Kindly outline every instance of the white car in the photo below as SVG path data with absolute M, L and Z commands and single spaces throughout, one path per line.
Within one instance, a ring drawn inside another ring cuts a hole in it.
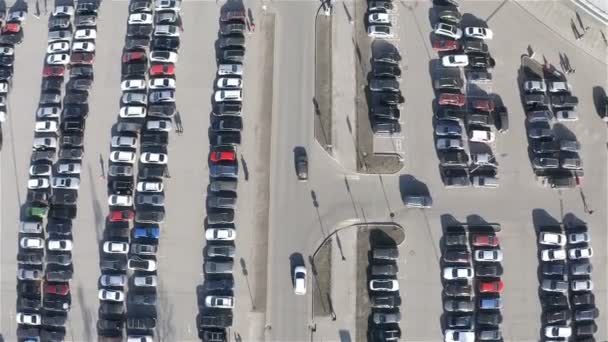
M 166 51 L 152 51 L 150 54 L 150 61 L 152 62 L 169 63 L 177 63 L 178 59 L 178 54 L 174 52 Z
M 552 261 L 565 260 L 566 258 L 566 253 L 564 249 L 545 249 L 541 251 L 541 260 L 544 261 Z
M 398 291 L 399 289 L 399 284 L 397 280 L 395 279 L 371 279 L 369 282 L 369 289 L 373 291 L 391 291 L 389 292 Z
M 0 94 L 6 94 L 8 92 L 9 88 L 9 83 L 5 81 L 0 81 Z
M 132 196 L 126 195 L 117 195 L 113 194 L 108 197 L 108 205 L 113 206 L 121 206 L 128 207 L 132 205 Z
M 294 269 L 293 273 L 294 285 L 294 293 L 297 295 L 304 295 L 306 294 L 307 272 L 305 266 L 296 266 Z
M 153 337 L 149 335 L 133 335 L 129 334 L 127 338 L 127 342 L 153 342 Z
M 206 240 L 211 241 L 230 241 L 235 240 L 236 235 L 236 231 L 234 229 L 230 228 L 210 228 L 206 230 L 205 235 Z
M 136 159 L 136 155 L 134 152 L 128 151 L 112 151 L 110 155 L 110 161 L 116 163 L 127 163 L 132 164 L 134 163 Z
M 56 54 L 52 54 L 48 55 L 46 59 L 46 63 L 50 65 L 65 65 L 69 63 L 70 62 L 70 58 L 68 54 L 62 53 L 58 53 Z
M 106 241 L 103 245 L 103 250 L 105 253 L 118 254 L 127 254 L 129 250 L 129 244 L 125 242 Z
M 495 134 L 491 130 L 477 129 L 472 129 L 469 133 L 469 140 L 472 142 L 477 142 L 490 143 L 494 141 L 495 139 Z
M 156 25 L 154 31 L 154 36 L 162 36 L 175 37 L 179 37 L 180 35 L 180 30 L 178 26 L 172 25 Z
M 125 275 L 105 274 L 107 275 L 101 275 L 99 281 L 102 286 L 118 287 L 122 287 L 123 286 L 127 283 L 127 279 Z
M 503 258 L 503 254 L 501 250 L 497 249 L 479 249 L 474 252 L 474 260 L 478 262 L 501 262 Z
M 42 270 L 32 269 L 18 269 L 17 274 L 17 278 L 20 280 L 41 280 L 43 275 Z
M 79 188 L 80 183 L 80 179 L 73 177 L 56 177 L 52 178 L 52 185 L 51 183 L 52 188 L 56 188 L 69 189 L 78 190 Z
M 569 259 L 572 260 L 584 259 L 591 258 L 593 255 L 593 249 L 590 247 L 586 247 L 584 248 L 573 248 L 569 249 L 568 254 Z
M 111 147 L 114 148 L 136 148 L 137 144 L 137 140 L 135 137 L 129 136 L 113 136 L 111 139 Z
M 33 179 L 29 179 L 27 184 L 27 188 L 32 190 L 41 189 L 47 189 L 49 186 L 49 182 L 47 178 L 31 178 Z
M 148 130 L 155 131 L 159 131 L 170 132 L 172 129 L 172 125 L 170 120 L 150 120 L 146 122 L 146 129 Z
M 446 329 L 444 332 L 444 338 L 445 342 L 474 342 L 475 340 L 475 334 L 473 331 L 461 330 Z
M 121 83 L 121 89 L 124 93 L 124 91 L 135 90 L 142 90 L 146 89 L 146 83 L 145 79 L 128 79 L 130 80 L 126 80 Z
M 368 36 L 374 38 L 392 38 L 394 37 L 394 33 L 391 26 L 387 25 L 369 25 L 368 28 Z
M 171 78 L 153 78 L 149 80 L 148 87 L 151 89 L 175 89 L 176 85 L 175 79 Z
M 243 73 L 243 68 L 241 64 L 220 64 L 218 67 L 218 75 L 222 76 L 229 75 L 236 75 L 241 76 Z
M 466 27 L 464 31 L 465 36 L 471 38 L 481 39 L 486 40 L 491 40 L 493 37 L 493 33 L 490 29 L 486 28 L 478 27 Z
M 7 46 L 4 46 L 0 47 L 0 55 L 9 56 L 10 56 L 14 55 L 14 48 Z
M 469 63 L 468 56 L 464 54 L 460 55 L 448 55 L 443 57 L 442 60 L 442 65 L 445 67 L 464 67 L 468 65 Z
M 218 90 L 220 91 L 216 91 L 214 96 L 215 102 L 234 101 L 241 102 L 242 100 L 242 90 Z
M 567 338 L 571 336 L 572 332 L 571 328 L 567 326 L 566 326 L 549 325 L 545 327 L 545 336 L 551 338 Z
M 55 133 L 59 130 L 58 129 L 57 121 L 51 120 L 47 120 L 43 121 L 36 121 L 35 126 L 35 132 L 42 133 Z
M 145 106 L 125 106 L 120 108 L 119 115 L 122 118 L 145 118 L 146 116 L 147 111 Z
M 445 36 L 456 40 L 461 38 L 462 36 L 462 30 L 457 27 L 457 26 L 444 23 L 439 23 L 435 25 L 434 29 L 434 33 L 437 35 Z
M 60 6 L 56 6 L 53 11 L 52 14 L 52 16 L 56 16 L 61 15 L 70 16 L 74 15 L 74 7 L 72 6 L 67 6 L 64 5 Z
M 153 16 L 152 14 L 142 13 L 134 13 L 129 15 L 128 20 L 128 24 L 130 25 L 134 24 L 151 25 L 153 22 Z
M 578 121 L 579 117 L 577 111 L 573 110 L 560 110 L 555 113 L 555 118 L 556 116 L 557 121 L 564 122 L 571 122 Z
M 564 92 L 569 92 L 573 89 L 569 83 L 561 81 L 557 81 L 555 82 L 549 82 L 549 86 L 548 88 L 549 92 L 555 93 Z
M 570 244 L 589 243 L 591 240 L 590 236 L 587 232 L 583 232 L 581 233 L 572 233 L 568 235 L 568 243 Z
M 75 52 L 94 52 L 95 50 L 95 44 L 90 42 L 83 42 L 77 41 L 72 43 L 72 51 Z
M 51 174 L 52 169 L 51 165 L 41 164 L 39 165 L 34 165 L 30 166 L 29 171 L 30 176 L 50 176 Z
M 38 138 L 34 138 L 32 145 L 32 146 L 35 150 L 40 149 L 53 149 L 57 148 L 57 138 L 53 137 L 42 137 Z
M 232 77 L 222 77 L 218 79 L 216 84 L 219 89 L 241 89 L 242 87 L 242 81 L 240 78 Z
M 96 39 L 96 31 L 97 30 L 88 28 L 86 29 L 80 29 L 75 31 L 74 35 L 74 39 L 88 40 L 92 40 Z
M 48 240 L 47 245 L 48 250 L 51 251 L 71 251 L 73 247 L 73 243 L 72 240 L 64 239 L 60 239 L 56 240 Z
M 167 164 L 168 160 L 168 158 L 167 154 L 162 153 L 158 153 L 146 152 L 140 155 L 140 162 L 146 164 Z
M 469 267 L 445 267 L 443 271 L 443 275 L 444 279 L 450 280 L 457 279 L 472 279 L 473 277 L 473 270 Z
M 390 17 L 388 13 L 384 12 L 377 12 L 369 14 L 368 18 L 368 22 L 370 25 L 377 24 L 390 24 Z
M 140 181 L 139 183 L 138 181 L 136 188 L 138 192 L 162 192 L 164 188 L 163 183 L 161 182 Z
M 60 174 L 80 174 L 81 172 L 81 164 L 79 163 L 62 163 L 57 166 L 57 173 Z
M 592 291 L 594 288 L 593 282 L 590 280 L 582 279 L 584 280 L 571 280 L 571 285 L 570 283 L 571 290 L 576 292 L 585 291 Z
M 213 308 L 215 308 L 232 309 L 234 306 L 234 297 L 228 296 L 206 296 L 205 299 L 205 306 Z
M 564 234 L 547 232 L 541 232 L 539 236 L 539 243 L 543 245 L 565 246 L 566 242 L 566 237 Z
M 16 321 L 18 324 L 33 325 L 41 325 L 41 316 L 38 314 L 32 314 L 19 312 L 16 316 Z
M 60 42 L 55 42 L 48 45 L 47 49 L 47 53 L 50 54 L 68 52 L 70 49 L 70 45 L 68 42 L 62 41 L 58 41 Z
M 21 238 L 20 243 L 21 248 L 28 249 L 40 249 L 44 248 L 44 240 L 40 238 L 34 237 L 25 237 Z
M 98 298 L 101 300 L 117 302 L 123 302 L 125 297 L 124 292 L 122 291 L 113 290 L 101 289 L 98 293 Z
M 156 287 L 157 285 L 157 276 L 153 275 L 148 275 L 150 276 L 137 276 L 133 278 L 133 282 L 136 287 Z
M 36 113 L 37 118 L 41 119 L 46 118 L 59 118 L 61 111 L 61 107 L 54 106 L 52 107 L 39 107 Z

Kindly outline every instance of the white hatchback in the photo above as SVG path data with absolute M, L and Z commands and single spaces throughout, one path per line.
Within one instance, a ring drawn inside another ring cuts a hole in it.
M 120 108 L 119 115 L 122 118 L 145 118 L 146 116 L 147 111 L 145 106 L 125 106 Z
M 130 80 L 126 80 L 121 83 L 121 89 L 124 93 L 124 91 L 135 90 L 142 90 L 146 89 L 146 81 L 143 79 L 128 79 Z
M 132 204 L 132 196 L 126 195 L 117 195 L 113 194 L 108 197 L 108 205 L 113 206 L 119 206 L 130 207 Z
M 48 45 L 47 49 L 47 53 L 49 54 L 60 53 L 69 51 L 70 47 L 69 43 L 64 41 L 58 41 L 60 42 L 55 42 Z

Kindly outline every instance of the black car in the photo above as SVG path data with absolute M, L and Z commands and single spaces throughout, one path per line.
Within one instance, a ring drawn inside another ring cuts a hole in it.
M 71 67 L 70 72 L 70 78 L 83 79 L 93 80 L 94 78 L 94 74 L 93 67 L 90 65 L 75 65 Z
M 181 20 L 179 13 L 172 10 L 163 10 L 159 11 L 156 11 L 154 17 L 155 15 L 155 24 L 157 25 L 170 24 L 178 24 L 182 21 Z
M 552 308 L 550 307 L 559 308 L 567 308 L 568 306 L 568 302 L 566 296 L 565 296 L 561 294 L 549 294 L 551 295 L 546 295 L 542 297 L 541 298 L 542 305 L 547 308 Z
M 140 78 L 138 77 L 144 78 L 147 71 L 148 71 L 148 67 L 147 63 L 130 63 L 126 64 L 123 64 L 122 70 L 122 74 L 123 78 L 136 77 Z
M 156 328 L 156 319 L 147 317 L 143 318 L 135 317 L 129 317 L 128 316 L 126 326 L 127 324 L 127 329 L 132 330 L 130 329 L 137 330 L 151 330 Z
M 592 273 L 593 267 L 591 263 L 587 261 L 584 261 L 580 262 L 572 262 L 569 264 L 570 268 L 570 274 L 575 276 L 582 275 L 589 275 Z
M 149 105 L 148 108 L 147 115 L 151 117 L 170 118 L 176 115 L 177 111 L 175 103 L 166 103 L 164 104 L 157 104 Z
M 464 120 L 467 115 L 468 114 L 464 111 L 458 110 L 447 107 L 440 107 L 435 113 L 435 118 L 438 120 L 453 120 L 464 121 Z
M 50 253 L 46 253 L 45 257 L 47 264 L 55 264 L 59 265 L 66 266 L 70 265 L 72 262 L 72 257 L 71 253 L 52 253 L 48 252 Z
M 132 1 L 129 5 L 129 13 L 151 13 L 152 11 L 152 3 L 151 1 L 143 0 L 138 0 L 136 1 Z
M 19 281 L 16 288 L 17 290 L 18 295 L 21 296 L 29 298 L 40 298 L 41 290 L 41 283 L 39 282 L 23 281 Z
M 461 284 L 463 285 L 457 284 L 449 284 L 444 287 L 444 292 L 446 296 L 459 296 L 468 297 L 472 296 L 473 292 L 472 287 L 473 286 Z
M 218 41 L 218 44 L 220 48 L 221 49 L 233 47 L 245 48 L 245 38 L 243 34 L 230 34 L 232 35 L 228 35 L 220 37 Z
M 107 183 L 109 193 L 124 195 L 131 195 L 133 192 L 134 184 L 132 181 L 126 180 L 112 180 Z
M 61 102 L 61 92 L 58 90 L 43 90 L 43 91 L 40 96 L 39 100 L 39 104 L 43 105 L 48 104 L 60 104 Z
M 381 62 L 377 62 L 372 65 L 372 75 L 375 77 L 393 77 L 397 78 L 401 77 L 401 69 L 397 65 L 390 63 Z
M 446 321 L 446 325 L 450 328 L 454 328 L 465 329 L 467 330 L 472 329 L 473 325 L 473 316 L 471 315 L 457 315 L 451 314 L 447 316 Z
M 100 267 L 102 271 L 112 271 L 123 272 L 127 270 L 127 264 L 125 259 L 106 259 L 100 261 Z
M 64 326 L 67 320 L 67 314 L 58 312 L 55 313 L 51 315 L 47 313 L 45 313 L 42 317 L 42 325 L 47 326 L 60 326 L 58 327 Z
M 212 209 L 207 212 L 207 224 L 215 224 L 234 223 L 234 209 L 221 209 Z
M 444 10 L 438 13 L 438 15 L 439 20 L 440 20 L 447 23 L 459 24 L 462 18 L 461 14 L 456 10 Z
M 49 19 L 48 24 L 48 28 L 50 31 L 67 29 L 71 27 L 71 21 L 69 17 L 65 16 L 51 16 Z
M 544 317 L 544 322 L 547 324 L 551 324 L 560 323 L 567 324 L 571 317 L 570 311 L 566 309 L 558 309 L 556 310 L 551 310 L 545 311 L 543 315 Z
M 70 119 L 83 120 L 87 118 L 89 110 L 88 105 L 68 105 L 63 108 L 61 116 L 62 116 L 62 120 Z
M 110 240 L 117 239 L 128 239 L 130 235 L 130 231 L 127 226 L 126 228 L 121 228 L 115 227 L 109 228 L 104 230 L 106 238 L 106 239 Z
M 67 205 L 64 205 L 60 206 L 52 206 L 49 212 L 48 216 L 52 218 L 61 219 L 71 219 L 73 220 L 77 215 L 77 210 L 76 206 Z
M 127 36 L 130 37 L 149 37 L 153 30 L 153 29 L 152 25 L 128 25 L 127 30 Z
M 221 58 L 222 61 L 231 62 L 242 63 L 244 59 L 245 52 L 245 48 L 232 47 L 230 48 L 224 49 L 222 53 Z
M 72 279 L 73 275 L 73 271 L 68 269 L 50 271 L 47 269 L 45 276 L 46 280 L 50 282 L 68 282 Z
M 467 241 L 466 236 L 463 232 L 462 234 L 458 233 L 449 233 L 444 236 L 444 244 L 447 246 L 467 246 Z
M 147 49 L 150 44 L 150 40 L 149 37 L 127 37 L 125 44 L 124 49 L 128 51 L 136 50 L 140 50 Z
M 216 116 L 239 116 L 241 113 L 242 108 L 242 104 L 239 102 L 225 102 L 221 103 L 216 103 L 213 108 L 213 115 Z
M 466 54 L 471 53 L 488 54 L 489 50 L 488 45 L 479 40 L 465 40 L 463 44 L 463 49 Z
M 72 234 L 72 221 L 70 220 L 52 219 L 48 221 L 46 227 L 48 235 L 64 235 L 64 236 Z
M 595 307 L 590 307 L 588 308 L 580 308 L 575 310 L 573 316 L 574 321 L 590 321 L 595 320 L 598 316 L 599 318 L 599 310 Z
M 66 333 L 65 328 L 61 327 L 54 327 L 52 331 L 47 328 L 40 331 L 40 337 L 42 341 L 49 342 L 59 342 L 64 341 Z
M 116 129 L 118 133 L 124 133 L 139 134 L 142 125 L 140 122 L 126 121 L 121 121 L 116 125 Z
M 206 280 L 204 283 L 204 290 L 209 292 L 216 291 L 232 291 L 234 288 L 234 281 L 231 277 L 227 279 L 217 280 Z
M 89 91 L 92 85 L 93 81 L 92 79 L 86 78 L 73 78 L 73 77 L 67 82 L 66 87 L 67 91 L 76 92 L 84 92 Z
M 404 102 L 403 96 L 402 96 L 400 92 L 392 92 L 376 91 L 378 92 L 373 92 L 371 96 L 372 98 L 372 103 L 382 103 L 390 105 L 398 105 Z
M 84 91 L 69 91 L 65 96 L 63 101 L 64 105 L 68 105 L 77 104 L 75 105 L 87 104 L 88 100 L 88 92 Z
M 206 255 L 211 258 L 212 257 L 221 257 L 230 258 L 234 257 L 235 253 L 235 247 L 230 245 L 208 245 L 206 249 Z
M 53 193 L 51 198 L 51 202 L 53 206 L 75 206 L 77 202 L 78 192 L 74 190 L 62 189 L 56 189 Z
M 227 328 L 232 326 L 233 320 L 233 315 L 230 313 L 225 313 L 219 312 L 214 315 L 209 314 L 201 315 L 197 315 L 197 323 L 199 328 L 215 327 L 220 328 Z
M 84 131 L 85 127 L 85 121 L 83 120 L 63 120 L 61 123 L 60 127 L 62 132 L 67 133 L 81 133 Z
M 380 308 L 391 309 L 396 307 L 399 306 L 400 302 L 400 298 L 396 296 L 392 295 L 372 295 L 370 298 L 370 305 L 374 308 Z
M 400 112 L 398 107 L 394 105 L 377 104 L 370 106 L 370 112 L 374 118 L 383 119 L 387 119 L 395 121 L 400 119 Z
M 50 311 L 66 312 L 69 311 L 71 303 L 69 297 L 65 296 L 58 296 L 46 295 L 44 298 L 43 305 L 45 310 Z
M 241 136 L 240 132 L 228 131 L 215 131 L 215 133 L 212 137 L 211 141 L 211 145 L 215 146 L 232 145 L 240 145 L 241 141 Z
M 59 151 L 58 155 L 59 159 L 74 160 L 81 160 L 84 152 L 82 148 L 63 148 Z
M 99 317 L 106 318 L 122 319 L 124 315 L 125 311 L 125 307 L 124 307 L 123 303 L 119 303 L 103 302 L 102 300 L 98 309 Z
M 583 323 L 578 323 L 574 325 L 574 327 L 573 331 L 574 335 L 578 337 L 585 336 L 591 336 L 597 332 L 598 328 L 598 327 L 595 322 L 585 322 Z M 592 339 L 591 340 L 587 340 L 577 339 L 577 341 L 596 341 Z
M 480 265 L 475 268 L 475 270 L 476 276 L 483 277 L 499 277 L 502 275 L 503 271 L 502 267 L 499 265 Z
M 374 55 L 373 58 L 373 62 L 386 63 L 392 64 L 394 65 L 398 65 L 402 58 L 398 52 L 399 51 L 388 51 L 382 53 L 378 55 Z
M 375 118 L 372 123 L 372 131 L 376 134 L 396 134 L 401 132 L 401 126 L 397 120 L 382 118 Z
M 491 57 L 490 57 L 486 54 L 478 53 L 472 54 L 474 53 L 469 53 L 468 58 L 470 67 L 479 68 L 493 68 L 495 65 L 495 60 Z
M 445 76 L 447 77 L 442 77 L 435 80 L 433 84 L 435 89 L 437 90 L 448 89 L 457 89 L 457 90 L 461 89 L 463 85 L 463 80 L 458 77 L 449 77 Z
M 130 304 L 137 305 L 156 305 L 157 301 L 157 297 L 156 294 L 130 294 L 128 297 L 128 301 Z
M 141 209 L 136 211 L 135 216 L 135 221 L 143 223 L 155 223 L 159 224 L 164 222 L 165 213 L 164 210 L 148 210 L 150 209 L 142 210 Z
M 477 324 L 481 325 L 498 326 L 502 321 L 502 315 L 499 313 L 492 313 L 478 312 L 476 316 L 476 320 Z
M 246 28 L 245 24 L 239 23 L 227 23 L 229 24 L 225 24 L 220 27 L 220 34 L 223 35 L 238 34 L 242 34 L 245 32 Z
M 546 275 L 556 275 L 563 276 L 567 275 L 567 271 L 565 263 L 555 262 L 551 262 L 553 263 L 544 263 L 542 267 L 542 273 Z
M 43 259 L 42 261 L 43 254 L 42 253 L 34 252 L 19 252 L 17 255 L 17 260 L 19 264 L 36 265 L 42 265 Z
M 29 327 L 26 325 L 20 325 L 17 329 L 17 337 L 18 337 L 20 341 L 36 341 L 40 339 L 40 330 L 39 328 Z
M 243 126 L 241 117 L 233 116 L 226 116 L 222 117 L 216 118 L 211 121 L 211 129 L 214 131 L 238 131 L 242 130 Z
M 42 306 L 41 301 L 39 298 L 34 298 L 18 297 L 17 304 L 17 306 L 18 310 L 22 311 L 23 310 L 27 310 L 38 311 L 41 307 Z
M 147 165 L 139 169 L 138 177 L 142 180 L 157 180 L 161 179 L 166 176 L 166 166 L 162 165 Z
M 450 167 L 467 167 L 469 160 L 467 153 L 463 151 L 447 151 L 442 153 L 439 157 L 441 166 Z
M 152 40 L 151 44 L 152 50 L 157 50 L 176 51 L 179 49 L 180 45 L 180 41 L 178 37 L 154 37 Z
M 73 134 L 71 135 L 62 135 L 60 139 L 60 143 L 62 146 L 69 147 L 82 147 L 83 145 L 83 138 L 81 135 L 77 134 Z
M 373 329 L 370 330 L 370 334 L 371 338 L 369 341 L 379 342 L 382 341 L 398 341 L 401 336 L 401 331 L 399 327 L 390 325 L 392 326 L 377 326 Z
M 100 319 L 97 321 L 97 325 L 98 333 L 102 336 L 121 336 L 123 328 L 123 320 L 112 320 Z
M 584 293 L 572 295 L 571 299 L 571 303 L 574 307 L 593 306 L 595 305 L 595 298 L 593 293 L 587 292 L 589 293 Z
M 166 147 L 168 143 L 168 132 L 145 132 L 141 135 L 141 139 L 140 143 L 142 147 Z
M 95 0 L 86 0 L 82 1 L 79 1 L 77 5 L 75 10 L 77 15 L 93 15 L 97 14 L 98 6 L 98 2 Z
M 39 205 L 44 207 L 48 206 L 48 193 L 45 191 L 37 191 L 29 190 L 27 194 L 27 199 L 25 200 L 29 203 Z
M 444 262 L 455 263 L 469 263 L 471 259 L 470 253 L 467 251 L 449 250 L 443 253 L 443 260 Z
M 0 81 L 10 81 L 12 78 L 13 72 L 13 68 L 11 67 L 4 67 L 0 66 Z
M 41 87 L 43 91 L 61 91 L 63 84 L 63 78 L 61 77 L 45 77 L 47 78 L 43 78 L 42 82 Z
M 398 82 L 393 78 L 376 78 L 371 79 L 369 83 L 369 89 L 374 92 L 400 92 L 400 86 Z
M 392 264 L 388 264 L 380 265 L 376 264 L 371 266 L 371 272 L 370 272 L 372 276 L 394 276 L 398 273 L 398 269 L 397 265 Z

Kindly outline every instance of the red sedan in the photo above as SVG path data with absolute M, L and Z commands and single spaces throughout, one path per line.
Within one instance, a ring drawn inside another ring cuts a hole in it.
M 65 67 L 62 65 L 49 65 L 44 67 L 43 72 L 43 76 L 46 77 L 54 77 L 58 76 L 61 77 L 63 76 L 65 71 Z
M 70 62 L 73 64 L 92 64 L 94 59 L 94 54 L 90 53 L 72 53 Z
M 479 292 L 484 293 L 501 293 L 503 290 L 504 285 L 502 281 L 498 280 L 497 281 L 483 282 L 479 282 L 478 284 Z
M 171 76 L 175 74 L 175 66 L 172 64 L 153 64 L 151 68 L 150 69 L 150 76 Z
M 442 93 L 439 98 L 439 104 L 442 105 L 451 105 L 460 107 L 464 106 L 466 99 L 465 95 L 461 94 L 447 93 Z
M 110 214 L 110 221 L 113 222 L 128 222 L 134 219 L 134 212 L 131 210 L 121 210 L 119 211 L 111 211 Z
M 211 152 L 211 154 L 210 158 L 212 162 L 229 161 L 236 161 L 236 155 L 235 151 L 218 151 L 216 150 Z
M 459 45 L 458 41 L 452 40 L 436 39 L 433 44 L 433 49 L 440 52 L 458 50 L 460 47 L 460 43 Z
M 490 112 L 494 111 L 495 107 L 494 101 L 490 99 L 485 99 L 487 100 L 476 100 L 472 102 L 472 104 L 473 108 L 484 111 L 489 112 Z
M 58 295 L 65 296 L 69 293 L 69 285 L 67 284 L 46 284 L 45 289 L 45 293 Z
M 495 247 L 499 245 L 499 240 L 497 236 L 496 235 L 488 234 L 475 234 L 474 236 L 473 234 L 472 242 L 473 246 L 481 247 L 486 246 L 488 246 Z
M 142 52 L 138 51 L 136 52 L 125 52 L 122 57 L 122 62 L 124 63 L 128 63 L 134 61 L 146 60 L 146 56 L 145 52 Z
M 21 30 L 21 25 L 18 23 L 8 23 L 4 26 L 3 26 L 1 31 L 3 34 L 6 33 L 19 33 Z

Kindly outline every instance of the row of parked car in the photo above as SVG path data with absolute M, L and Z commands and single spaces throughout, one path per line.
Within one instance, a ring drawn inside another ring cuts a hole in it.
M 554 72 L 546 75 L 550 78 L 531 75 L 525 79 L 521 86 L 522 92 L 522 100 L 526 114 L 526 124 L 532 167 L 537 177 L 548 180 L 544 183 L 556 188 L 572 188 L 578 186 L 583 175 L 583 164 L 580 154 L 580 144 L 573 134 L 564 134 L 556 129 L 557 124 L 561 125 L 559 130 L 564 130 L 567 123 L 578 121 L 578 114 L 576 108 L 579 99 L 572 94 L 572 88 L 564 75 Z
M 150 0 L 132 0 L 129 4 L 129 13 L 126 40 L 121 60 L 122 64 L 121 98 L 118 119 L 111 140 L 107 183 L 108 187 L 108 203 L 110 210 L 103 239 L 99 299 L 99 319 L 97 323 L 98 334 L 106 341 L 122 341 L 123 331 L 126 325 L 128 341 L 152 341 L 156 325 L 157 283 L 157 253 L 159 246 L 160 230 L 165 218 L 165 199 L 163 178 L 167 176 L 169 134 L 172 130 L 172 118 L 176 115 L 175 94 L 176 85 L 175 66 L 178 60 L 179 37 L 181 32 L 180 1 Z M 137 182 L 133 181 L 137 167 Z M 140 150 L 139 157 L 136 150 L 139 144 Z M 126 295 L 125 286 L 130 289 Z
M 591 278 L 593 267 L 590 260 L 593 255 L 593 250 L 590 246 L 591 238 L 588 228 L 585 224 L 569 224 L 564 225 L 544 226 L 540 227 L 538 235 L 539 253 L 540 258 L 541 288 L 542 292 L 541 301 L 543 308 L 543 333 L 546 338 L 576 338 L 577 341 L 592 340 L 592 336 L 597 332 L 598 328 L 595 321 L 599 316 L 599 311 L 595 304 L 595 298 L 592 292 L 594 287 Z
M 437 108 L 434 122 L 435 146 L 439 156 L 443 182 L 446 187 L 465 187 L 470 186 L 486 188 L 494 188 L 498 186 L 497 167 L 492 147 L 496 137 L 496 117 L 506 120 L 506 108 L 496 106 L 493 99 L 487 93 L 477 94 L 466 91 L 469 87 L 465 85 L 459 71 L 450 70 L 454 67 L 464 67 L 467 83 L 490 83 L 492 78 L 487 69 L 494 67 L 494 60 L 490 56 L 488 47 L 485 41 L 493 38 L 491 29 L 480 27 L 470 27 L 460 28 L 462 16 L 457 7 L 441 7 L 436 13 L 437 22 L 434 26 L 434 36 L 433 47 L 439 54 L 443 69 L 432 82 L 437 95 Z M 464 140 L 468 140 L 469 154 L 465 146 Z
M 82 1 L 75 7 L 71 5 L 55 5 L 49 20 L 49 32 L 39 105 L 36 116 L 33 150 L 29 172 L 27 206 L 20 227 L 20 250 L 18 257 L 20 268 L 18 272 L 18 306 L 17 321 L 20 325 L 17 332 L 18 337 L 30 341 L 62 341 L 66 332 L 65 326 L 71 304 L 70 281 L 73 275 L 72 256 L 72 222 L 77 212 L 76 207 L 80 178 L 85 122 L 88 112 L 88 93 L 93 81 L 92 58 L 79 58 L 84 54 L 94 54 L 95 23 L 97 12 L 97 2 Z M 68 64 L 70 68 L 69 79 L 65 85 L 66 93 L 62 98 L 65 72 Z M 43 229 L 43 220 L 48 217 L 45 236 Z M 59 148 L 58 160 L 54 162 L 56 152 Z
M 501 263 L 503 256 L 496 231 L 500 230 L 497 225 L 489 226 L 447 226 L 443 241 L 444 251 L 441 259 L 442 264 L 444 284 L 444 337 L 446 342 L 500 341 L 502 341 L 502 333 L 500 329 L 502 302 L 501 294 L 504 286 L 501 278 L 503 270 Z
M 398 341 L 401 336 L 401 331 L 399 327 L 399 323 L 401 319 L 399 308 L 401 304 L 401 298 L 399 294 L 399 283 L 397 279 L 398 268 L 397 261 L 399 257 L 399 253 L 397 247 L 393 245 L 387 245 L 385 246 L 372 246 L 370 261 L 368 267 L 369 289 L 370 302 L 372 309 L 370 321 L 374 323 L 368 329 L 369 341 L 379 342 L 382 341 Z
M 210 153 L 208 161 L 210 168 L 210 182 L 206 198 L 207 216 L 205 230 L 206 245 L 204 249 L 204 284 L 197 289 L 199 312 L 197 320 L 199 336 L 203 341 L 209 342 L 224 341 L 228 339 L 227 331 L 233 324 L 233 309 L 235 305 L 233 271 L 235 250 L 236 228 L 234 221 L 237 200 L 238 176 L 238 162 L 237 147 L 241 144 L 242 116 L 243 63 L 245 47 L 246 14 L 244 10 L 222 11 L 221 18 L 218 58 L 218 67 L 213 106 L 213 112 L 210 119 Z

